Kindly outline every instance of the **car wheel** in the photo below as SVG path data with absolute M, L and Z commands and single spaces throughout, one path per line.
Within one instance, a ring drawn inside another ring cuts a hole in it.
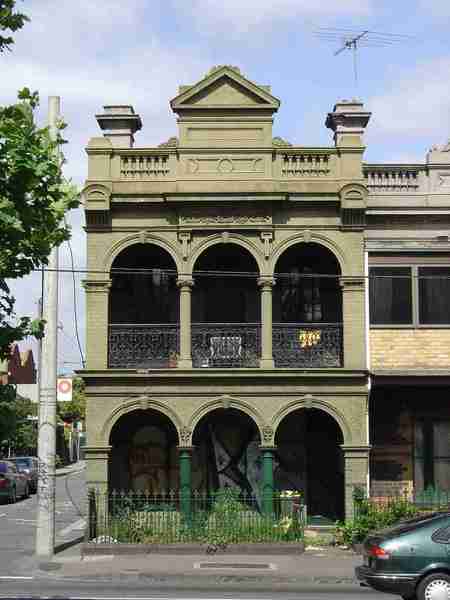
M 422 580 L 419 584 L 417 590 L 417 596 L 418 600 L 439 600 L 445 598 L 450 598 L 450 576 L 445 573 L 433 573 Z
M 14 504 L 17 500 L 16 491 L 16 487 L 14 486 L 11 491 L 10 494 L 9 499 L 9 503 Z

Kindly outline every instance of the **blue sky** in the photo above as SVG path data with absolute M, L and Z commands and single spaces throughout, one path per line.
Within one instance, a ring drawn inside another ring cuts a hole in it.
M 44 120 L 48 95 L 61 95 L 63 115 L 69 126 L 65 134 L 69 142 L 64 149 L 67 158 L 66 173 L 81 185 L 86 174 L 86 157 L 83 149 L 89 138 L 99 134 L 94 116 L 104 104 L 130 103 L 143 119 L 143 130 L 136 135 L 136 145 L 154 145 L 176 134 L 176 123 L 168 102 L 177 93 L 178 85 L 197 82 L 213 65 L 230 64 L 239 66 L 243 74 L 255 82 L 272 85 L 272 93 L 281 100 L 281 108 L 275 119 L 274 133 L 298 145 L 331 145 L 331 132 L 324 127 L 325 116 L 337 99 L 359 97 L 373 114 L 366 135 L 367 149 L 365 159 L 372 162 L 424 161 L 426 152 L 432 145 L 445 143 L 450 137 L 450 49 L 448 34 L 450 23 L 450 0 L 76 0 L 25 0 L 17 5 L 32 21 L 15 35 L 16 42 L 12 52 L 0 56 L 1 82 L 0 103 L 13 102 L 17 90 L 25 85 L 40 92 L 43 106 L 37 118 Z M 362 48 L 359 52 L 359 85 L 355 92 L 350 51 L 332 56 L 339 43 L 331 44 L 321 41 L 312 33 L 320 27 L 377 31 L 412 36 L 410 40 L 386 47 Z M 70 277 L 64 275 L 61 286 L 61 370 L 70 369 L 62 363 L 78 360 L 74 336 Z M 33 312 L 39 293 L 38 278 L 32 277 L 15 284 L 19 312 Z M 76 266 L 83 268 L 85 261 L 83 219 L 81 209 L 71 215 Z M 83 293 L 78 293 L 81 322 L 84 318 Z M 62 265 L 68 265 L 68 249 L 61 248 Z

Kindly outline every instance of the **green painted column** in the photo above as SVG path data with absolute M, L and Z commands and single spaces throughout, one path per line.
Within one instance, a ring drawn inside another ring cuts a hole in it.
M 273 464 L 273 456 L 274 448 L 262 448 L 263 474 L 262 504 L 263 514 L 269 516 L 273 515 L 274 509 L 274 487 Z
M 180 508 L 181 512 L 186 518 L 190 518 L 191 514 L 191 500 L 192 496 L 191 481 L 191 467 L 192 447 L 180 447 L 179 450 L 180 484 Z

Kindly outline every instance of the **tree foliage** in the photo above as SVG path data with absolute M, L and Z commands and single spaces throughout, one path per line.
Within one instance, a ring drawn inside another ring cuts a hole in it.
M 60 133 L 65 126 L 62 122 L 58 124 L 56 139 L 52 139 L 48 127 L 40 128 L 35 123 L 34 112 L 39 103 L 39 95 L 25 88 L 19 92 L 17 104 L 0 107 L 0 359 L 8 357 L 10 344 L 29 335 L 42 338 L 44 331 L 44 322 L 26 317 L 15 318 L 14 309 L 14 299 L 6 281 L 27 275 L 34 269 L 47 264 L 51 249 L 70 237 L 70 228 L 62 221 L 65 213 L 79 204 L 77 190 L 65 180 L 62 174 L 62 159 L 58 149 L 64 141 Z M 1 35 L 6 30 L 15 31 L 21 27 L 28 18 L 22 14 L 14 12 L 15 0 L 0 0 L 0 53 L 13 43 L 13 39 Z
M 14 42 L 13 38 L 9 35 L 2 35 L 2 33 L 14 32 L 22 28 L 25 22 L 30 20 L 27 16 L 19 12 L 15 11 L 16 0 L 0 0 L 0 53 L 6 50 L 10 50 L 10 47 Z

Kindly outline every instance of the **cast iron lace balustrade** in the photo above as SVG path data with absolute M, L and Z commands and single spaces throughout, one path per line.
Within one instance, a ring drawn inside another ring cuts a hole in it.
M 407 192 L 416 191 L 419 187 L 419 178 L 420 168 L 400 168 L 387 166 L 383 168 L 378 168 L 374 169 L 369 166 L 364 168 L 364 176 L 367 182 L 368 189 L 373 192 Z
M 342 324 L 336 323 L 321 323 L 317 324 L 309 323 L 273 323 L 273 355 L 275 366 L 283 368 L 316 368 L 341 367 L 343 363 L 342 338 Z
M 328 154 L 304 153 L 284 153 L 282 159 L 282 175 L 285 177 L 308 177 L 327 176 L 330 172 L 330 163 Z
M 162 154 L 149 155 L 139 155 L 121 156 L 120 171 L 122 178 L 131 179 L 144 179 L 158 177 L 163 177 L 168 175 L 170 170 L 168 162 L 169 156 Z
M 179 353 L 179 324 L 147 324 L 143 325 L 137 324 L 114 324 L 109 326 L 109 368 L 163 368 L 176 367 Z
M 260 324 L 242 324 L 194 323 L 192 327 L 192 359 L 194 368 L 209 367 L 226 368 L 259 367 L 260 349 Z

